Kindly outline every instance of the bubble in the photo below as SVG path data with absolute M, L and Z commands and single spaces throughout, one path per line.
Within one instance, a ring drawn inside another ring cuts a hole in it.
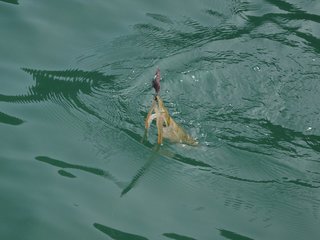
M 312 129 L 312 127 L 308 127 L 307 130 L 307 131 L 311 131 Z
M 255 71 L 260 71 L 261 70 L 259 66 L 256 66 L 252 69 Z

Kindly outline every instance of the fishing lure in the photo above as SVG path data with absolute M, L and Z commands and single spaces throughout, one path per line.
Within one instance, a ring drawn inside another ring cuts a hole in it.
M 178 125 L 170 115 L 162 100 L 159 95 L 160 91 L 160 70 L 159 67 L 156 71 L 154 78 L 152 82 L 152 85 L 155 90 L 155 95 L 152 104 L 145 121 L 146 136 L 151 124 L 153 120 L 156 120 L 156 124 L 158 132 L 158 144 L 163 144 L 163 138 L 169 139 L 172 142 L 181 143 L 191 145 L 196 145 L 199 143 L 195 139 L 186 132 L 182 127 Z

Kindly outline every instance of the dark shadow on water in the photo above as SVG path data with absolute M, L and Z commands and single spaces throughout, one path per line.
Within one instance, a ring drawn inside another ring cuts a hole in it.
M 19 5 L 18 0 L 0 0 L 1 1 L 3 2 L 12 4 Z
M 309 46 L 313 48 L 316 52 L 320 52 L 320 39 L 308 33 L 304 33 L 294 28 L 290 28 L 287 23 L 286 25 L 286 20 L 292 21 L 296 21 L 300 20 L 305 21 L 311 21 L 316 23 L 320 23 L 320 15 L 310 14 L 306 12 L 301 10 L 292 4 L 288 2 L 280 0 L 266 0 L 266 1 L 282 10 L 287 11 L 287 13 L 269 13 L 259 17 L 255 16 L 247 16 L 251 23 L 256 27 L 268 22 L 272 22 L 280 27 L 287 32 L 287 34 L 293 33 L 294 34 L 302 39 L 304 39 Z M 279 36 L 274 35 L 274 40 L 283 42 L 289 45 L 291 44 L 288 40 L 286 35 L 277 35 Z M 259 36 L 264 37 L 268 36 L 264 33 Z M 295 44 L 292 45 L 295 46 Z
M 226 238 L 226 239 L 235 240 L 253 240 L 253 239 L 239 234 L 235 233 L 234 232 L 222 229 L 217 229 L 220 231 L 220 235 Z
M 229 179 L 238 181 L 242 182 L 253 183 L 265 184 L 270 183 L 278 183 L 278 181 L 276 180 L 257 180 L 242 178 L 235 176 L 230 175 L 220 172 L 211 171 L 211 173 L 217 176 L 219 176 Z
M 100 231 L 105 234 L 109 237 L 115 240 L 147 240 L 147 238 L 138 235 L 125 232 L 118 230 L 114 228 L 109 227 L 98 223 L 94 223 L 93 226 Z
M 151 15 L 151 17 L 159 21 L 161 24 L 147 23 L 143 23 L 134 25 L 135 35 L 130 35 L 123 38 L 119 44 L 123 44 L 126 42 L 134 42 L 141 46 L 145 47 L 157 53 L 159 57 L 163 56 L 172 55 L 191 50 L 211 42 L 221 40 L 236 39 L 248 34 L 253 38 L 261 38 L 279 42 L 285 45 L 299 47 L 296 41 L 288 38 L 288 34 L 300 38 L 306 41 L 306 45 L 311 47 L 318 52 L 320 51 L 320 39 L 310 34 L 304 33 L 294 28 L 289 27 L 288 21 L 310 21 L 320 23 L 320 16 L 315 14 L 310 14 L 304 11 L 299 10 L 289 3 L 282 1 L 269 0 L 269 2 L 286 11 L 285 13 L 267 13 L 261 16 L 250 15 L 251 8 L 250 4 L 244 4 L 236 6 L 235 13 L 243 17 L 246 21 L 246 25 L 238 26 L 232 22 L 228 21 L 229 17 L 210 9 L 203 10 L 206 14 L 216 19 L 217 17 L 221 20 L 219 24 L 215 26 L 205 26 L 196 20 L 188 18 L 180 23 L 184 28 L 179 27 L 172 23 L 168 17 L 163 15 L 159 16 L 155 16 Z M 274 32 L 258 31 L 256 30 L 267 23 L 271 23 L 280 28 L 281 32 Z
M 94 115 L 97 116 L 97 114 L 82 103 L 79 94 L 84 94 L 91 95 L 95 89 L 97 91 L 107 84 L 112 86 L 117 76 L 111 75 L 105 75 L 99 72 L 95 71 L 90 72 L 86 71 L 78 70 L 51 71 L 45 70 L 38 70 L 23 68 L 23 70 L 31 75 L 35 81 L 34 85 L 30 87 L 28 93 L 21 95 L 8 95 L 0 94 L 0 102 L 21 103 L 25 103 L 49 101 L 67 101 L 70 105 Z
M 97 112 L 83 102 L 79 96 L 81 94 L 89 95 L 96 94 L 103 94 L 103 89 L 107 86 L 117 89 L 115 81 L 116 77 L 115 75 L 105 75 L 97 71 L 68 70 L 60 71 L 37 70 L 25 68 L 23 68 L 24 71 L 32 76 L 35 81 L 33 86 L 29 87 L 29 91 L 25 94 L 19 95 L 8 95 L 0 94 L 0 102 L 21 103 L 31 103 L 49 101 L 62 103 L 81 112 L 85 112 L 98 118 L 101 119 L 99 112 Z
M 168 17 L 164 15 L 153 13 L 146 13 L 147 16 L 157 21 L 168 24 L 173 24 L 173 21 Z
M 58 173 L 62 176 L 70 178 L 76 178 L 76 176 L 71 173 L 70 173 L 67 171 L 60 169 L 62 170 L 58 170 Z
M 2 123 L 12 125 L 19 125 L 23 123 L 24 121 L 16 117 L 12 116 L 9 115 L 2 112 L 0 112 L 0 123 Z
M 92 174 L 105 178 L 111 181 L 116 184 L 119 188 L 122 188 L 122 183 L 117 180 L 117 179 L 108 172 L 104 170 L 98 168 L 94 168 L 75 164 L 72 164 L 59 160 L 44 156 L 37 156 L 35 159 L 41 162 L 49 164 L 53 166 L 58 167 L 64 169 L 74 169 L 83 171 Z M 58 173 L 62 176 L 71 178 L 75 178 L 76 176 L 64 170 L 59 170 Z
M 270 4 L 274 5 L 280 9 L 285 11 L 292 12 L 305 13 L 305 12 L 300 10 L 300 9 L 296 7 L 292 4 L 286 1 L 280 0 L 265 0 L 265 1 L 270 3 Z
M 178 240 L 197 240 L 194 238 L 190 237 L 174 233 L 164 233 L 163 236 L 164 236 L 171 239 Z
M 318 152 L 320 152 L 320 136 L 310 134 L 310 135 L 306 134 L 286 128 L 282 126 L 273 124 L 269 121 L 264 120 L 260 122 L 260 125 L 271 132 L 271 136 L 270 134 L 271 139 L 270 140 L 279 144 L 278 147 L 280 147 L 280 142 L 289 142 L 296 146 L 302 147 L 302 146 L 296 143 L 297 139 L 302 140 L 312 149 Z M 294 149 L 290 149 L 291 151 Z
M 138 171 L 134 176 L 129 184 L 125 187 L 121 193 L 121 197 L 128 193 L 137 183 L 140 178 L 145 174 L 150 167 L 152 163 L 158 155 L 158 154 L 160 147 L 159 145 L 156 145 L 152 152 L 151 156 L 149 158 L 146 162 Z
M 240 146 L 236 144 L 243 144 L 248 143 L 254 146 L 265 145 L 284 152 L 289 152 L 297 154 L 296 149 L 297 147 L 302 148 L 310 148 L 315 151 L 320 152 L 320 136 L 311 134 L 307 134 L 284 127 L 280 125 L 273 124 L 273 123 L 265 119 L 255 119 L 244 117 L 242 116 L 241 112 L 237 113 L 235 112 L 231 114 L 210 115 L 212 121 L 221 122 L 225 123 L 228 122 L 232 123 L 240 124 L 254 128 L 259 128 L 268 132 L 268 135 L 264 135 L 260 134 L 260 137 L 250 137 L 245 135 L 244 136 L 245 132 L 232 134 L 227 134 L 219 135 L 219 139 L 220 138 L 227 142 L 230 146 L 243 150 L 255 152 L 255 150 L 250 148 L 250 146 Z M 264 152 L 259 151 L 258 153 L 267 155 L 272 154 L 269 152 Z M 307 143 L 305 145 L 301 144 L 301 142 Z M 290 142 L 290 145 L 286 144 Z
M 286 182 L 294 184 L 300 186 L 310 188 L 320 188 L 320 186 L 316 186 L 304 181 L 305 180 L 300 179 L 297 179 L 293 180 L 287 180 Z M 315 182 L 314 180 L 313 182 Z

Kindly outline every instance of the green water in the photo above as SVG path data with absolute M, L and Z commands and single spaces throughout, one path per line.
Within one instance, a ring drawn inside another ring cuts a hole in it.
M 152 1 L 148 0 L 72 0 L 68 1 L 0 0 L 0 11 L 0 239 L 113 239 L 117 240 L 140 239 L 229 239 L 233 240 L 264 239 L 320 239 L 320 96 L 320 2 L 316 0 L 263 0 L 253 1 L 231 0 L 225 1 L 199 0 Z M 144 121 L 152 101 L 151 81 L 158 66 L 162 70 L 161 95 L 174 119 L 201 143 L 195 147 L 165 142 L 160 148 L 156 147 L 156 126 L 152 125 L 148 141 L 141 144 L 144 132 Z

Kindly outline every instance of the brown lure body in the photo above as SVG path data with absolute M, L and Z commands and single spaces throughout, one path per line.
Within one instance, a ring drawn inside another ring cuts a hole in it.
M 153 101 L 151 109 L 150 109 L 146 118 L 145 124 L 146 134 L 153 120 L 156 119 L 156 124 L 158 131 L 158 144 L 162 144 L 164 138 L 168 139 L 173 142 L 186 144 L 191 145 L 196 145 L 199 143 L 189 135 L 183 128 L 179 126 L 169 114 L 168 110 L 164 105 L 162 100 L 157 94 Z

